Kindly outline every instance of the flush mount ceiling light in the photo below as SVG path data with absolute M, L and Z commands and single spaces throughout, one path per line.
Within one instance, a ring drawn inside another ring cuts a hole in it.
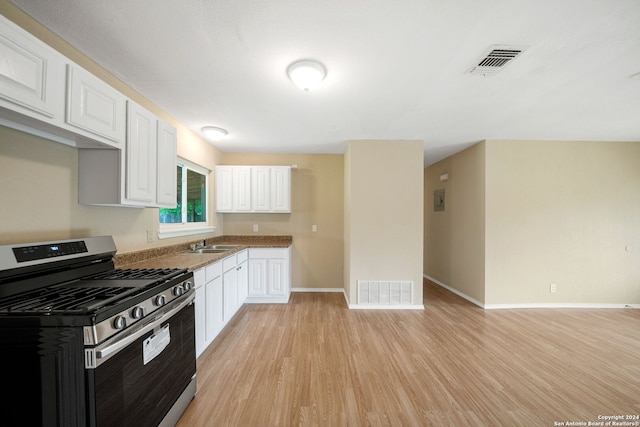
M 323 81 L 326 76 L 326 69 L 322 64 L 314 60 L 304 59 L 306 60 L 300 60 L 293 63 L 287 68 L 287 73 L 290 79 L 301 89 L 307 92 L 314 89 Z
M 206 138 L 212 141 L 216 142 L 220 141 L 225 138 L 228 134 L 227 130 L 217 127 L 207 126 L 202 128 L 202 131 Z

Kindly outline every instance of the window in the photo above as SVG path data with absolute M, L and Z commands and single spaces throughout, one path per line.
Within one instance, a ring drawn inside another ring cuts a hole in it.
M 160 232 L 158 237 L 163 238 L 212 231 L 212 227 L 208 227 L 207 197 L 208 191 L 207 184 L 208 170 L 179 158 L 176 171 L 177 177 L 177 204 L 175 208 L 159 208 Z

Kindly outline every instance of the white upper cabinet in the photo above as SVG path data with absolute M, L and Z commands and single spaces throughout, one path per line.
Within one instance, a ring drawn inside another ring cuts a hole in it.
M 67 104 L 66 123 L 74 127 L 76 131 L 91 138 L 96 139 L 118 148 L 124 147 L 126 131 L 126 97 L 115 89 L 82 68 L 74 64 L 68 64 L 67 69 Z
M 270 191 L 271 193 L 271 212 L 291 212 L 291 169 L 287 166 L 276 166 L 270 167 L 271 185 Z
M 291 171 L 289 166 L 216 166 L 216 212 L 243 213 L 291 213 Z
M 20 113 L 30 117 L 49 122 L 61 121 L 64 113 L 64 74 L 65 58 L 60 54 L 13 23 L 0 15 L 0 106 Z
M 251 212 L 251 168 L 246 166 L 216 166 L 216 210 L 219 212 Z
M 267 166 L 264 167 L 260 166 L 251 168 L 252 204 L 253 211 L 260 212 L 269 212 L 271 209 L 271 168 Z
M 175 207 L 177 191 L 176 173 L 177 133 L 174 128 L 126 97 L 114 88 L 71 61 L 26 31 L 0 15 L 0 124 L 79 148 L 78 160 L 79 203 L 83 204 L 152 207 Z
M 130 101 L 127 104 L 127 136 L 126 159 L 126 199 L 136 204 L 141 204 L 150 206 L 155 204 L 157 184 L 156 176 L 157 168 L 157 118 L 151 113 L 137 104 Z
M 233 191 L 232 193 L 234 212 L 251 212 L 252 189 L 251 186 L 251 168 L 242 166 L 233 168 L 232 179 Z
M 233 168 L 228 166 L 216 166 L 215 171 L 216 205 L 218 212 L 229 212 L 233 211 Z
M 0 124 L 51 140 L 80 148 L 123 148 L 125 144 L 126 126 L 126 97 L 115 89 L 93 75 L 12 22 L 0 15 Z
M 156 199 L 158 206 L 175 208 L 177 201 L 176 197 L 177 181 L 176 163 L 177 153 L 177 133 L 176 128 L 158 119 L 157 124 L 157 136 L 158 140 L 157 153 L 157 197 Z
M 176 171 L 176 130 L 139 105 L 129 100 L 127 104 L 128 113 L 126 146 L 124 150 L 104 149 L 79 149 L 78 169 L 79 173 L 79 200 L 80 204 L 99 205 L 112 205 L 150 207 L 175 207 L 177 194 Z

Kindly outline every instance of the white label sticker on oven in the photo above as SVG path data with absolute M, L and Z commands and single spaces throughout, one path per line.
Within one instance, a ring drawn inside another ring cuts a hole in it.
M 170 337 L 169 326 L 167 323 L 160 331 L 144 340 L 143 345 L 143 364 L 145 365 L 152 360 L 162 352 L 170 342 Z

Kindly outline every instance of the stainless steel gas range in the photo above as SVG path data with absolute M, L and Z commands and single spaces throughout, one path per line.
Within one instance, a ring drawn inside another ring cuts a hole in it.
M 85 426 L 143 426 L 174 425 L 195 394 L 196 374 L 193 273 L 179 269 L 158 270 L 154 269 L 131 270 L 114 269 L 113 257 L 117 251 L 111 236 L 87 238 L 0 246 L 0 364 L 5 392 L 0 413 L 0 425 Z

